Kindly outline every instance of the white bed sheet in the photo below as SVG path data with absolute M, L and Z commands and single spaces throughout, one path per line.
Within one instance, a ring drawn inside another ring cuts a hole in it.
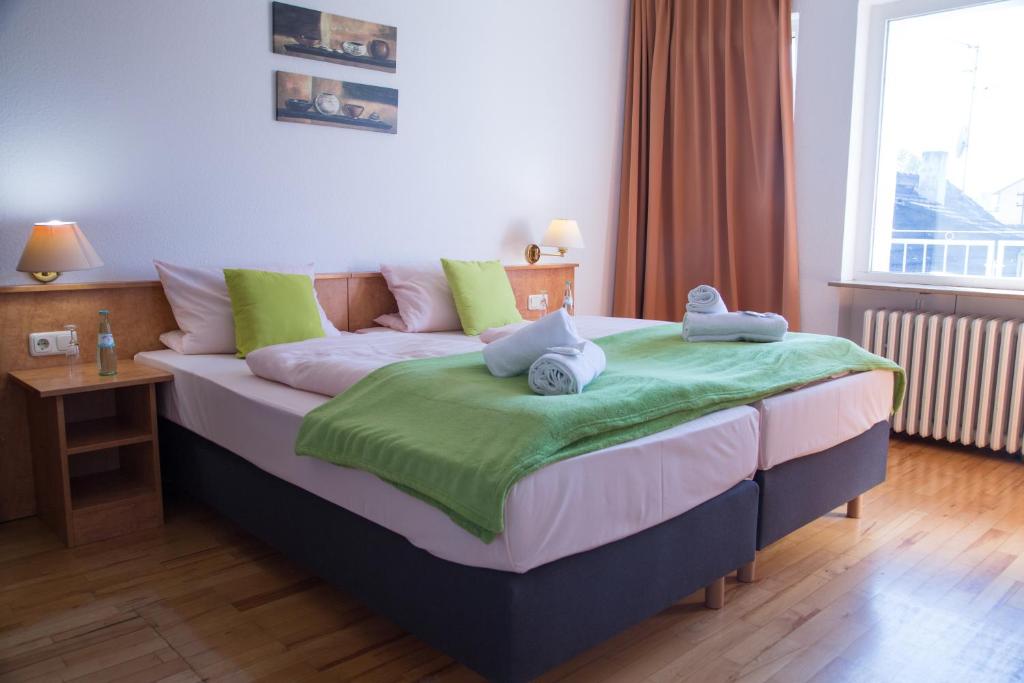
M 554 560 L 613 542 L 676 516 L 725 491 L 754 472 L 757 463 L 758 413 L 748 406 L 709 415 L 652 436 L 550 465 L 516 483 L 506 501 L 505 532 L 487 545 L 452 522 L 444 513 L 363 471 L 341 467 L 313 458 L 294 456 L 293 446 L 303 415 L 329 399 L 254 376 L 244 361 L 226 355 L 186 356 L 169 350 L 139 353 L 136 361 L 172 372 L 176 381 L 160 388 L 160 415 L 238 454 L 264 470 L 404 536 L 415 545 L 439 557 L 461 564 L 521 573 Z
M 891 371 L 876 370 L 851 374 L 779 394 L 753 404 L 760 414 L 760 436 L 758 469 L 766 470 L 788 461 L 824 450 L 857 436 L 879 422 L 888 419 L 891 411 L 894 376 Z

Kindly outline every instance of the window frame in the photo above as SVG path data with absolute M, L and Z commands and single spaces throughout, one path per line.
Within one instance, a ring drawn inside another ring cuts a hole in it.
M 882 249 L 873 243 L 881 138 L 882 111 L 885 82 L 885 62 L 889 21 L 997 3 L 1004 0 L 862 0 L 858 16 L 857 57 L 854 78 L 854 107 L 851 130 L 851 153 L 848 171 L 846 227 L 844 241 L 843 278 L 849 280 L 883 282 L 900 284 L 982 288 L 1013 291 L 1024 290 L 1024 278 L 1008 278 L 962 275 L 934 275 L 926 273 L 896 273 L 871 270 L 872 248 Z

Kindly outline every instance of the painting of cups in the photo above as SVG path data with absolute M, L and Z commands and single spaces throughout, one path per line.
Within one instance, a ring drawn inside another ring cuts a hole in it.
M 367 130 L 393 134 L 397 132 L 398 91 L 394 89 L 278 71 L 276 75 L 276 120 Z
M 278 2 L 273 2 L 273 52 L 389 72 L 396 72 L 397 54 L 397 27 L 390 26 L 354 19 Z

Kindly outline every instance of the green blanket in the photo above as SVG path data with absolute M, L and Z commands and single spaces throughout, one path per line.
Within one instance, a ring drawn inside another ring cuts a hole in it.
M 595 340 L 607 354 L 607 370 L 578 396 L 541 396 L 531 393 L 525 376 L 499 379 L 488 374 L 480 352 L 394 363 L 373 372 L 350 389 L 306 415 L 297 439 L 296 453 L 370 472 L 446 512 L 453 520 L 487 543 L 503 530 L 506 493 L 518 481 L 543 466 L 655 433 L 719 410 L 754 402 L 785 390 L 845 372 L 887 369 L 896 373 L 893 409 L 901 403 L 905 380 L 900 367 L 842 338 L 792 333 L 781 343 L 686 343 L 680 339 L 680 325 L 658 325 Z

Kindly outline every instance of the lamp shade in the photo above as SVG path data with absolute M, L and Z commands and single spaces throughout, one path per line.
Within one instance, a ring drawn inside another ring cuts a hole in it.
M 61 272 L 97 268 L 104 264 L 76 223 L 61 221 L 50 221 L 36 224 L 33 228 L 16 269 L 21 272 Z
M 550 222 L 541 242 L 542 246 L 556 247 L 565 249 L 570 248 L 583 248 L 584 244 L 578 224 L 575 220 L 565 219 L 555 219 Z

